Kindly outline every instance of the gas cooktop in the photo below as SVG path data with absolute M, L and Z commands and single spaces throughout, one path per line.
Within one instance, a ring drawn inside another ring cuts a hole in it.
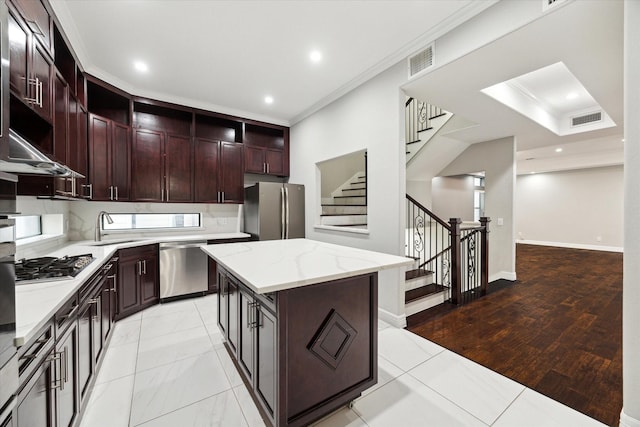
M 78 274 L 95 259 L 92 254 L 82 254 L 84 255 L 66 256 L 61 258 L 49 257 L 44 257 L 29 259 L 22 259 L 15 263 L 16 285 L 35 283 L 46 281 L 71 279 Z

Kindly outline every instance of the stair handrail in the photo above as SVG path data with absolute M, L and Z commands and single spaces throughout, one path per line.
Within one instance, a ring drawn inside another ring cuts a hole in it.
M 462 222 L 460 218 L 451 218 L 447 223 L 406 193 L 408 217 L 415 217 L 415 225 L 407 230 L 416 229 L 412 232 L 416 236 L 415 245 L 420 247 L 414 251 L 420 255 L 415 258 L 418 262 L 418 269 L 431 270 L 435 266 L 434 278 L 442 280 L 442 286 L 450 289 L 450 301 L 454 304 L 459 304 L 467 301 L 476 295 L 486 295 L 488 287 L 488 258 L 489 254 L 488 238 L 490 217 L 481 217 L 479 226 L 461 227 Z M 431 256 L 433 250 L 431 237 L 427 240 L 425 228 L 426 216 L 437 224 L 429 227 L 436 227 L 435 255 Z M 441 232 L 446 234 L 448 243 L 441 237 L 440 242 L 444 248 L 439 248 L 437 235 Z M 429 253 L 430 259 L 422 258 L 422 254 Z M 427 241 L 429 242 L 429 251 L 425 250 Z M 409 251 L 415 249 L 408 246 Z
M 443 220 L 435 214 L 412 197 L 410 195 L 406 194 L 406 198 L 414 204 L 419 208 L 424 211 L 433 219 L 448 230 L 451 231 L 451 226 L 447 222 Z

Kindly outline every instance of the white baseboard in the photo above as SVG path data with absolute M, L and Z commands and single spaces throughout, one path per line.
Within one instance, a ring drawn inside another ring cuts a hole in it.
M 623 252 L 623 247 L 608 246 L 596 245 L 590 245 L 574 243 L 551 242 L 547 241 L 525 240 L 516 240 L 516 243 L 545 246 L 550 246 L 567 248 L 578 249 L 612 252 Z
M 634 418 L 629 416 L 624 412 L 624 407 L 620 415 L 620 421 L 619 426 L 622 427 L 640 427 L 640 420 Z
M 389 312 L 379 307 L 378 308 L 378 314 L 379 320 L 382 320 L 387 323 L 397 328 L 403 328 L 407 326 L 406 315 L 396 315 Z
M 490 275 L 488 279 L 489 283 L 494 281 L 496 280 L 503 279 L 513 281 L 517 280 L 516 276 L 516 272 L 514 272 L 500 271 L 500 272 Z

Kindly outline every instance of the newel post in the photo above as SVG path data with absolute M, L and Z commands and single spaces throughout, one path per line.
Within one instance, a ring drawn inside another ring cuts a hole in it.
M 451 294 L 451 302 L 454 304 L 458 304 L 462 302 L 462 283 L 463 277 L 462 273 L 461 250 L 461 240 L 460 225 L 462 222 L 460 218 L 450 218 L 449 222 L 450 226 L 451 240 L 451 287 L 452 285 Z
M 489 228 L 489 224 L 492 220 L 488 217 L 481 217 L 480 220 L 481 226 L 483 227 L 481 231 L 481 295 L 486 295 L 488 288 L 489 264 L 489 246 L 488 237 L 490 231 Z

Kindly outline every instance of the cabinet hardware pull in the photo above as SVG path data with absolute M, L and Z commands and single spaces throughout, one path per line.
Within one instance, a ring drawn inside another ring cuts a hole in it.
M 225 201 L 225 193 L 223 190 L 221 193 L 221 202 L 224 203 Z
M 263 173 L 266 173 L 266 163 L 263 163 Z
M 64 384 L 69 381 L 68 370 L 68 348 L 69 347 L 65 346 L 63 352 L 63 356 L 61 360 L 62 369 L 61 370 L 63 374 L 63 378 L 62 385 L 60 389 L 64 391 Z
M 114 186 L 115 190 L 115 199 L 117 202 L 119 197 L 118 192 L 118 186 Z
M 75 305 L 71 311 L 65 315 L 60 316 L 61 319 L 66 319 L 71 317 L 75 314 L 79 307 L 79 305 Z
M 29 79 L 24 78 L 27 82 L 27 96 L 23 98 L 28 104 L 36 104 L 37 106 L 38 100 L 38 79 L 36 78 L 27 78 Z M 35 89 L 35 97 L 31 97 L 30 95 Z M 31 88 L 33 87 L 34 89 Z
M 37 83 L 36 86 L 38 93 L 37 100 L 36 104 L 41 108 L 43 108 L 43 82 L 36 78 Z
M 264 315 L 260 306 L 256 302 L 256 309 L 258 316 L 258 318 L 256 327 L 260 328 L 264 326 Z
M 82 187 L 85 187 L 83 188 L 88 189 L 89 193 L 88 196 L 83 196 L 86 198 L 90 200 L 93 198 L 93 189 L 92 184 L 83 184 Z
M 147 274 L 146 267 L 146 260 L 141 261 L 143 262 L 143 273 L 141 273 L 145 275 Z
M 88 304 L 98 304 L 99 300 L 98 298 L 92 298 L 87 301 Z
M 249 301 L 247 301 L 247 328 L 252 329 L 253 325 L 252 318 L 252 303 Z
M 269 174 L 270 172 L 270 166 L 268 162 L 266 165 L 266 173 Z
M 113 193 L 113 188 L 114 188 L 113 186 L 109 186 L 110 192 L 110 200 L 114 200 Z
M 142 272 L 141 261 L 137 261 L 136 266 L 138 276 L 139 275 L 143 274 L 140 272 Z

